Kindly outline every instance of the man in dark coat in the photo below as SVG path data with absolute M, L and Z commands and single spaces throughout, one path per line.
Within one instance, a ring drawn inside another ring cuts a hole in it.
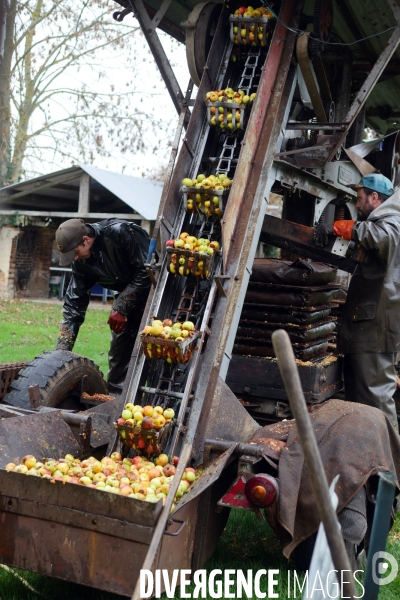
M 57 343 L 57 349 L 72 350 L 80 327 L 84 321 L 92 287 L 97 284 L 114 291 L 116 295 L 108 321 L 111 331 L 111 343 L 108 357 L 109 361 L 108 386 L 110 391 L 119 391 L 125 379 L 133 347 L 136 339 L 151 283 L 144 266 L 149 246 L 149 237 L 142 228 L 130 222 L 114 219 L 108 219 L 98 223 L 86 224 L 80 219 L 71 219 L 60 225 L 56 233 L 56 243 L 60 253 L 60 266 L 65 266 L 71 263 L 72 275 L 65 297 L 63 312 L 63 318 Z
M 368 251 L 364 263 L 358 264 L 352 276 L 344 309 L 338 343 L 338 351 L 344 354 L 344 375 L 346 399 L 379 408 L 384 412 L 397 431 L 398 428 L 396 409 L 393 397 L 396 387 L 395 354 L 400 351 L 400 192 L 393 193 L 392 182 L 379 173 L 362 177 L 360 184 L 353 186 L 357 191 L 357 207 L 359 214 L 359 221 L 338 221 L 329 227 L 323 224 L 316 228 L 315 240 L 318 245 L 325 245 L 326 236 L 333 234 L 357 241 Z

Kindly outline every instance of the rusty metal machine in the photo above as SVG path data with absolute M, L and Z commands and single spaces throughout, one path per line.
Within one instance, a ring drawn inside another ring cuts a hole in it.
M 110 404 L 108 424 L 117 418 L 126 402 L 174 407 L 175 418 L 163 442 L 163 451 L 181 456 L 176 475 L 177 486 L 186 464 L 203 465 L 205 470 L 170 517 L 175 488 L 165 502 L 153 505 L 76 486 L 0 471 L 1 562 L 105 590 L 139 598 L 137 582 L 140 569 L 200 568 L 213 551 L 237 496 L 225 497 L 239 470 L 248 478 L 263 452 L 256 444 L 247 444 L 259 426 L 252 414 L 262 422 L 288 416 L 288 407 L 276 364 L 267 351 L 269 337 L 276 324 L 286 327 L 297 345 L 303 384 L 310 403 L 330 398 L 341 386 L 340 364 L 332 349 L 335 321 L 331 312 L 337 290 L 364 255 L 342 239 L 323 251 L 312 242 L 312 229 L 318 222 L 356 216 L 354 193 L 347 185 L 358 182 L 362 173 L 374 171 L 382 157 L 377 143 L 367 154 L 358 150 L 368 110 L 375 128 L 384 122 L 384 134 L 390 125 L 374 91 L 400 41 L 400 8 L 394 0 L 385 3 L 385 12 L 374 20 L 357 21 L 357 2 L 339 3 L 338 25 L 334 25 L 331 1 L 262 3 L 269 15 L 243 16 L 238 3 L 180 3 L 174 0 L 117 0 L 123 8 L 113 15 L 119 22 L 134 15 L 153 54 L 178 114 L 178 124 L 146 267 L 153 283 L 142 322 L 143 328 L 153 319 L 192 320 L 196 326 L 196 344 L 192 344 L 190 360 L 177 362 L 152 357 L 137 339 L 122 395 Z M 339 280 L 313 286 L 257 281 L 251 276 L 259 240 L 289 252 L 291 262 L 297 257 L 335 266 L 342 273 Z M 181 275 L 168 270 L 172 258 L 165 243 L 183 233 L 218 241 L 221 248 L 208 268 L 197 275 L 186 272 L 187 262 Z M 78 446 L 90 417 L 62 417 L 63 443 L 45 444 L 47 430 L 59 412 L 48 411 L 42 430 L 29 441 L 38 454 L 85 451 Z M 180 89 L 157 34 L 157 26 L 187 45 L 191 81 L 185 94 Z M 182 187 L 183 179 L 195 180 L 198 174 L 220 174 L 233 181 L 227 193 L 216 194 L 215 211 L 208 208 L 204 190 Z M 210 90 L 242 90 L 248 99 L 233 110 L 230 95 L 223 102 L 206 96 Z M 271 192 L 283 197 L 282 220 L 266 214 Z M 361 39 L 390 28 L 390 39 L 384 47 Z M 123 441 L 112 428 L 107 453 L 123 446 Z M 199 194 L 198 209 L 189 209 L 190 193 Z M 277 302 L 273 293 L 286 291 L 292 300 Z M 319 351 L 307 352 L 312 339 L 319 339 Z M 367 45 L 369 63 L 360 62 L 360 54 Z M 24 422 L 33 424 L 38 414 L 25 414 Z M 392 176 L 397 177 L 397 163 L 393 157 Z M 360 87 L 360 72 L 370 73 Z M 192 98 L 194 85 L 198 86 L 196 98 Z M 363 32 L 368 21 L 372 32 Z

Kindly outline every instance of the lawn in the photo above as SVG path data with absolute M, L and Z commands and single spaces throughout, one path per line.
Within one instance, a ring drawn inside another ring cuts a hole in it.
M 279 569 L 278 590 L 280 600 L 288 599 L 287 584 L 288 570 L 293 570 L 294 566 L 283 558 L 278 541 L 268 525 L 257 520 L 253 514 L 239 511 L 231 511 L 230 519 L 216 550 L 206 566 L 207 570 L 218 569 L 239 569 L 244 570 Z M 2 322 L 0 337 L 0 362 L 10 362 L 30 360 L 44 351 L 54 349 L 61 316 L 61 304 L 51 304 L 16 301 L 0 301 L 0 310 Z M 44 598 L 51 600 L 114 600 L 119 597 L 80 586 L 67 583 L 26 572 L 17 571 L 24 581 L 17 580 L 16 576 L 0 569 L 0 600 L 37 600 Z M 104 374 L 107 370 L 107 355 L 109 336 L 107 322 L 108 312 L 99 308 L 92 308 L 88 310 L 86 321 L 81 330 L 74 351 L 86 356 L 99 365 Z M 400 518 L 398 518 L 389 536 L 386 550 L 400 561 Z M 398 575 L 392 583 L 381 588 L 379 600 L 397 600 L 400 596 L 400 579 Z M 23 581 L 31 586 L 35 591 L 28 589 Z M 179 591 L 175 597 L 180 598 Z
M 26 302 L 18 300 L 0 300 L 0 316 L 1 320 L 0 341 L 0 363 L 27 361 L 46 351 L 55 349 L 59 325 L 61 321 L 62 303 L 50 303 Z M 74 352 L 89 357 L 98 365 L 106 377 L 107 371 L 107 355 L 109 344 L 110 331 L 107 323 L 108 313 L 99 303 L 99 308 L 89 307 L 85 321 L 80 330 L 77 341 L 74 347 Z

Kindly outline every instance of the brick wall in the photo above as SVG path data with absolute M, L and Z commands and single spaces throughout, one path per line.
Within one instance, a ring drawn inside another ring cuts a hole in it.
M 54 238 L 54 230 L 46 227 L 30 226 L 25 226 L 22 230 L 18 239 L 15 264 L 14 288 L 16 297 L 48 298 L 49 294 L 49 282 L 53 240 Z

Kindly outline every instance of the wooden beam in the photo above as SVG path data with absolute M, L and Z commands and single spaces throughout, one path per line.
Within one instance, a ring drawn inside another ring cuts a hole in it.
M 67 182 L 71 180 L 77 179 L 79 175 L 77 174 L 67 176 L 56 181 L 46 182 L 42 184 L 40 183 L 34 187 L 23 191 L 12 194 L 5 188 L 0 192 L 0 202 L 5 202 L 14 200 L 18 198 L 24 197 L 47 188 L 55 187 L 58 184 Z
M 79 195 L 78 212 L 82 214 L 89 214 L 90 194 L 90 177 L 86 172 L 80 178 L 79 191 Z
M 135 220 L 139 221 L 143 220 L 143 216 L 139 214 L 109 213 L 88 213 L 84 214 L 76 212 L 39 211 L 17 210 L 0 210 L 0 215 L 29 216 L 49 218 L 47 217 L 70 218 L 99 219 L 97 220 L 112 218 L 118 218 L 128 220 Z

